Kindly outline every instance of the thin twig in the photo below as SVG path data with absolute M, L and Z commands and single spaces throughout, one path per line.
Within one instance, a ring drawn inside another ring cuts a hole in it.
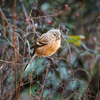
M 40 100 L 42 100 L 42 98 L 44 90 L 47 77 L 49 71 L 49 67 L 47 67 L 46 70 L 45 76 L 42 86 L 41 93 L 39 99 Z
M 23 2 L 23 0 L 20 0 L 21 5 L 25 16 L 27 20 L 26 23 L 27 21 L 28 26 L 32 26 L 33 31 L 35 34 L 36 30 L 35 27 L 34 20 L 31 19 L 31 16 L 29 16 Z
M 8 26 L 13 27 L 14 27 L 15 29 L 16 25 L 13 25 L 9 23 L 8 22 L 8 21 L 6 17 L 1 8 L 0 9 L 0 15 L 3 20 L 5 20 Z M 10 45 L 10 46 L 14 48 L 16 53 L 19 54 L 22 58 L 22 56 L 19 52 L 15 47 L 13 44 L 14 43 L 12 43 L 6 38 L 8 41 Z M 15 30 L 14 28 L 14 33 L 16 33 Z M 21 29 L 20 30 L 23 32 Z M 14 23 L 15 23 L 15 22 L 14 21 Z M 21 38 L 21 37 L 20 36 L 20 38 Z M 22 40 L 23 40 L 23 39 L 22 38 Z
M 13 64 L 24 65 L 22 64 L 26 65 L 28 63 L 18 63 L 13 61 L 1 60 L 0 58 L 0 62 L 11 64 Z
M 54 14 L 46 15 L 47 16 L 42 16 L 32 17 L 32 19 L 39 19 L 49 17 L 56 17 L 63 14 L 65 11 L 63 10 L 58 11 L 60 12 L 55 12 Z
M 1 8 L 0 9 L 0 17 L 4 20 L 5 20 L 8 25 L 8 21 L 6 17 Z

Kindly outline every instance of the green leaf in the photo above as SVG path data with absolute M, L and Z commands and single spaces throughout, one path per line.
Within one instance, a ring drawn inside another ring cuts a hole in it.
M 50 7 L 49 3 L 44 3 L 41 7 L 42 10 L 45 11 L 49 9 Z
M 24 72 L 24 76 L 26 76 L 30 73 L 35 72 L 36 74 L 40 74 L 44 69 L 45 65 L 44 67 L 42 64 L 44 61 L 44 59 L 42 58 L 36 58 L 38 59 L 34 59 L 34 61 L 30 64 L 26 65 L 28 66 L 28 69 Z
M 50 94 L 50 90 L 46 89 L 45 91 L 44 89 L 43 95 L 44 99 L 45 97 L 48 98 L 46 97 Z
M 72 44 L 76 46 L 80 46 L 81 44 L 81 40 L 84 39 L 85 39 L 85 37 L 81 35 L 79 36 L 68 36 L 66 40 L 67 42 Z
M 56 73 L 50 72 L 48 74 L 46 85 L 50 85 L 50 84 L 55 88 L 58 86 L 61 80 L 59 78 L 58 80 L 58 76 L 57 78 L 55 74 Z
M 28 100 L 28 99 L 31 95 L 34 96 L 36 95 L 36 90 L 40 89 L 38 88 L 40 87 L 36 84 L 32 85 L 31 89 L 30 87 L 26 89 L 23 90 L 25 91 L 22 91 L 20 95 L 20 99 L 18 100 Z
M 55 93 L 53 96 L 52 100 L 61 100 L 61 93 Z

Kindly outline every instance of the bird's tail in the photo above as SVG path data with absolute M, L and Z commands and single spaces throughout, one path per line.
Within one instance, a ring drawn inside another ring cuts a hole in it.
M 34 55 L 29 62 L 24 69 L 24 71 L 27 71 L 31 65 L 33 61 L 36 56 L 37 55 Z

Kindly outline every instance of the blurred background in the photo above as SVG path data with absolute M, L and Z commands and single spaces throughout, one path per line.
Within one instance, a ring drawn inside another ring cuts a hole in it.
M 0 100 L 100 100 L 100 0 L 0 0 Z M 53 28 L 61 28 L 63 37 L 62 42 L 61 48 L 57 52 L 57 53 L 50 57 L 46 58 L 38 58 L 40 57 L 35 58 L 30 67 L 27 71 L 24 71 L 25 66 L 27 65 L 31 58 L 32 49 L 30 49 L 35 42 L 38 36 Z

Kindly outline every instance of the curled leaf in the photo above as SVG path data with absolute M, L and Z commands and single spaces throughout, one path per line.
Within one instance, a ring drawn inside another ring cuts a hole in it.
M 81 41 L 86 38 L 84 37 L 86 36 L 80 35 L 79 36 L 77 35 L 78 36 L 71 35 L 67 37 L 66 42 L 70 43 L 76 46 L 80 46 L 81 45 Z

